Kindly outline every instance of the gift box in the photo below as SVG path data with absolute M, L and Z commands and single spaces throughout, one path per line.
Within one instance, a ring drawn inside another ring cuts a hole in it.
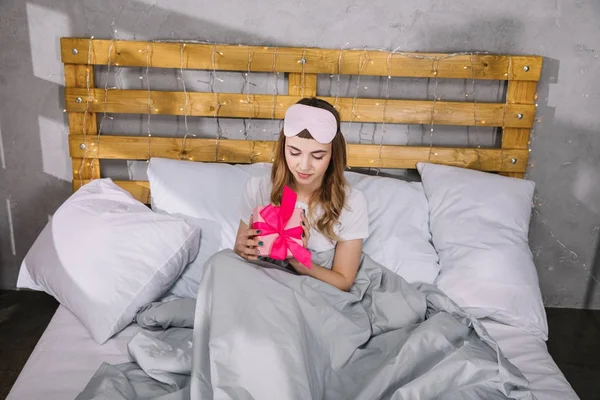
M 263 246 L 257 246 L 260 253 L 259 255 L 265 257 L 270 257 L 274 259 L 283 259 L 293 257 L 288 245 L 286 253 L 286 257 L 282 258 L 275 254 L 272 255 L 273 243 L 281 236 L 276 228 L 272 229 L 263 225 L 266 221 L 261 214 L 262 211 L 270 212 L 267 207 L 258 207 L 254 209 L 254 218 L 253 229 L 261 229 L 261 234 L 256 236 L 256 239 L 263 242 Z M 290 239 L 301 246 L 303 246 L 302 235 L 301 215 L 303 210 L 299 208 L 295 208 L 291 216 L 285 226 L 284 231 L 289 231 L 300 226 L 300 237 L 290 236 Z M 276 209 L 280 207 L 272 207 Z
M 261 231 L 260 235 L 256 235 L 256 239 L 263 242 L 263 246 L 258 246 L 259 256 L 268 257 L 278 260 L 284 260 L 291 257 L 295 258 L 302 264 L 310 269 L 311 267 L 311 255 L 310 251 L 303 247 L 302 233 L 303 235 L 302 218 L 303 208 L 295 208 L 297 196 L 295 192 L 285 185 L 283 192 L 281 206 L 275 206 L 271 204 L 255 208 L 253 216 L 253 223 L 252 228 L 257 229 Z

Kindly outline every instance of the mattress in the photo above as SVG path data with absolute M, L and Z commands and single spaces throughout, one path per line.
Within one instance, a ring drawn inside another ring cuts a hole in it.
M 488 320 L 482 320 L 483 324 L 492 338 L 497 342 L 505 357 L 517 367 L 529 381 L 529 386 L 538 400 L 579 400 L 579 398 L 548 352 L 545 341 L 521 329 Z
M 39 399 L 52 400 L 59 400 L 73 399 L 81 392 L 103 361 L 113 364 L 128 362 L 127 343 L 139 328 L 134 323 L 102 345 L 97 344 L 83 325 L 71 312 L 61 305 L 57 310 L 29 358 L 9 394 L 6 400 L 35 400 Z
M 85 386 L 102 362 L 114 364 L 128 362 L 127 343 L 140 327 L 133 324 L 101 346 L 97 344 L 77 318 L 64 307 L 60 305 L 31 355 L 6 400 L 38 399 L 49 400 L 73 399 Z M 484 319 L 483 323 L 490 334 L 498 343 L 505 356 L 519 368 L 530 382 L 530 386 L 538 400 L 578 400 L 577 396 L 548 353 L 544 341 L 522 330 Z
M 504 356 L 521 370 L 530 383 L 531 389 L 538 400 L 578 400 L 578 397 L 548 352 L 546 342 L 540 338 L 520 329 L 489 320 L 482 320 L 483 324 L 492 338 L 497 342 Z

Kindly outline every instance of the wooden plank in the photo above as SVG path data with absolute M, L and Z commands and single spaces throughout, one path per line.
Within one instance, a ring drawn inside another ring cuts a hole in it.
M 317 90 L 317 75 L 315 74 L 290 73 L 288 77 L 288 94 L 290 95 L 304 97 L 312 97 L 316 96 Z
M 88 99 L 90 111 L 99 112 L 147 114 L 149 97 L 152 114 L 163 114 L 213 117 L 217 108 L 220 117 L 278 119 L 283 119 L 286 108 L 299 100 L 301 96 L 277 96 L 277 102 L 273 104 L 273 95 L 251 95 L 232 93 L 217 93 L 187 92 L 188 98 L 187 107 L 185 92 L 178 92 L 131 90 L 109 90 L 105 100 L 105 91 L 101 89 L 93 89 L 88 98 L 86 89 L 65 88 L 67 111 L 82 112 Z M 437 101 L 388 100 L 386 108 L 384 99 L 359 99 L 353 109 L 353 98 L 320 97 L 332 104 L 336 104 L 342 121 L 375 122 L 384 122 L 384 110 L 385 108 L 385 123 L 419 124 L 430 124 L 433 115 L 435 125 L 482 126 L 501 126 L 523 128 L 532 127 L 536 106 L 519 104 L 455 102 Z
M 509 81 L 539 81 L 541 73 L 543 58 L 539 56 L 529 57 L 514 57 L 513 55 L 508 78 Z
M 500 172 L 499 174 L 504 176 L 516 178 L 523 179 L 525 173 L 523 172 Z
M 83 108 L 77 112 L 69 112 L 68 116 L 69 124 L 69 134 L 81 136 L 81 144 L 86 146 L 97 137 L 97 121 L 96 114 L 88 108 L 87 113 L 85 103 Z M 93 66 L 69 64 L 65 64 L 64 69 L 66 87 L 79 88 L 85 92 L 94 87 L 94 73 Z M 79 157 L 72 158 L 73 180 L 73 191 L 75 191 L 80 187 L 75 182 L 79 180 L 86 180 L 100 178 L 100 164 L 98 159 L 90 158 L 86 153 L 82 151 Z
M 511 81 L 508 83 L 507 94 L 507 104 L 521 104 L 534 105 L 536 100 L 537 81 Z
M 530 129 L 524 128 L 506 128 L 502 134 L 502 148 L 513 149 L 528 149 L 529 139 L 530 133 Z
M 394 52 L 375 50 L 353 50 L 281 47 L 246 46 L 172 42 L 155 42 L 108 40 L 92 40 L 88 38 L 61 38 L 62 63 L 87 64 L 89 58 L 97 65 L 107 65 L 109 61 L 117 66 L 190 69 L 265 72 L 305 73 L 310 74 L 337 74 L 410 77 L 503 80 L 539 80 L 541 69 L 542 58 L 537 56 L 523 56 L 461 53 L 453 54 L 433 53 Z M 252 62 L 249 69 L 248 61 L 251 56 Z
M 151 157 L 182 159 L 193 161 L 239 163 L 273 162 L 275 141 L 266 141 L 187 138 L 183 149 L 183 138 L 173 138 L 133 136 L 112 136 L 102 135 L 98 144 L 90 148 L 90 153 L 101 159 L 147 160 Z M 418 161 L 426 161 L 489 171 L 524 172 L 528 150 L 514 150 L 459 148 L 429 147 L 414 147 L 390 145 L 347 144 L 349 167 L 407 168 L 414 169 Z M 82 137 L 70 137 L 70 151 L 76 158 L 83 152 L 79 145 Z
M 535 81 L 509 81 L 507 91 L 507 107 L 513 105 L 526 105 L 535 107 L 537 84 Z M 501 146 L 502 150 L 513 149 L 528 150 L 530 133 L 530 128 L 517 128 L 504 126 L 502 133 L 502 141 Z M 502 175 L 520 178 L 524 178 L 524 172 L 507 172 Z M 526 155 L 528 160 L 529 154 Z
M 150 204 L 150 185 L 148 181 L 115 181 L 119 186 L 131 193 L 134 198 L 140 201 L 145 204 Z

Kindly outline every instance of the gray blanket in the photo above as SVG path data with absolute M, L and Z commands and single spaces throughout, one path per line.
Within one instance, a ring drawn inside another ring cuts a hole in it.
M 481 324 L 463 311 L 432 285 L 412 285 L 364 255 L 354 286 L 349 293 L 343 292 L 323 282 L 286 271 L 246 262 L 230 251 L 223 251 L 212 257 L 205 265 L 195 308 L 189 300 L 175 300 L 152 304 L 140 312 L 136 321 L 144 328 L 131 341 L 129 349 L 133 362 L 117 366 L 102 365 L 78 399 L 272 399 L 529 399 L 535 399 L 527 389 L 527 382 L 518 370 L 504 358 Z M 330 267 L 333 252 L 315 255 L 317 262 Z

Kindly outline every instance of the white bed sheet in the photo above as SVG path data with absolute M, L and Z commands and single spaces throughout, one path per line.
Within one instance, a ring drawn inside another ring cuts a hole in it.
M 73 399 L 85 386 L 103 361 L 113 364 L 128 362 L 127 343 L 139 328 L 133 324 L 101 346 L 95 342 L 81 323 L 64 306 L 60 306 L 31 355 L 6 400 L 58 400 Z M 544 341 L 522 330 L 492 321 L 483 320 L 483 324 L 493 338 L 497 341 L 505 356 L 519 368 L 530 382 L 530 386 L 538 400 L 575 400 L 579 399 L 548 353 Z
M 548 352 L 545 341 L 521 329 L 484 319 L 482 322 L 489 334 L 498 344 L 505 357 L 521 370 L 529 382 L 531 389 L 538 400 L 580 400 Z
M 57 310 L 29 358 L 9 394 L 6 400 L 63 400 L 74 399 L 84 388 L 103 361 L 113 364 L 128 362 L 127 343 L 139 328 L 134 323 L 102 345 L 97 344 L 84 326 L 71 312 L 61 305 Z

